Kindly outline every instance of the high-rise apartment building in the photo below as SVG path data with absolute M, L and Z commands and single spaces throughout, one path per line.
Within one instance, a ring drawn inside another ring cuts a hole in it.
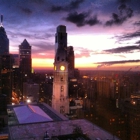
M 60 113 L 62 114 L 66 114 L 69 113 L 69 105 L 68 88 L 68 66 L 67 49 L 67 39 L 66 26 L 63 25 L 59 25 L 57 28 L 56 34 L 55 37 L 55 46 L 56 44 L 55 52 L 54 69 L 54 75 L 53 88 L 52 103 L 52 107 Z

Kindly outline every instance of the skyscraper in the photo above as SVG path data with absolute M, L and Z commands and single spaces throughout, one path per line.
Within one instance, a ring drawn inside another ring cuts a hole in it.
M 75 61 L 74 54 L 73 46 L 70 46 L 68 47 L 67 48 L 68 61 L 69 63 L 68 68 L 69 74 L 69 78 L 73 78 L 74 76 L 74 68 L 75 68 L 74 64 L 75 66 L 74 59 Z
M 7 36 L 4 28 L 2 24 L 3 17 L 1 14 L 1 18 L 0 33 L 0 94 L 5 94 L 7 96 L 8 100 L 7 100 L 9 104 L 11 101 L 11 94 L 12 92 L 11 87 L 11 83 L 12 67 L 12 58 L 10 54 L 9 53 L 9 40 Z
M 3 27 L 1 22 L 0 29 L 0 55 L 7 54 L 9 54 L 9 39 L 7 37 L 4 27 Z
M 20 46 L 19 44 L 19 60 L 20 58 L 19 62 L 20 76 L 20 93 L 22 98 L 23 96 L 23 82 L 26 82 L 29 78 L 30 80 L 32 66 L 31 51 L 31 47 L 29 43 L 28 43 L 26 39 L 24 39 L 24 40 L 21 44 Z
M 62 114 L 66 114 L 69 113 L 69 106 L 68 89 L 68 66 L 67 49 L 67 39 L 66 26 L 62 25 L 59 25 L 57 28 L 55 38 L 55 52 L 54 69 L 54 75 L 53 88 L 52 103 L 52 107 L 60 113 Z
M 12 55 L 8 54 L 4 54 L 6 55 L 0 55 L 1 66 L 0 67 L 1 68 L 0 71 L 1 69 L 0 74 L 0 93 L 3 94 L 7 95 L 8 101 L 7 99 L 8 103 L 11 103 L 12 91 L 12 79 L 11 81 L 12 77 Z
M 29 43 L 28 43 L 26 39 L 24 39 L 24 40 L 21 44 L 20 46 L 19 44 L 19 50 L 20 64 L 20 71 L 21 71 L 23 76 L 25 77 L 29 77 L 31 73 L 32 64 L 31 53 L 31 47 Z

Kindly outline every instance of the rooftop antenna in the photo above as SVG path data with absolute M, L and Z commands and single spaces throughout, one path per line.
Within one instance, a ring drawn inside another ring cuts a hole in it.
M 1 27 L 2 25 L 3 19 L 3 15 L 1 15 Z

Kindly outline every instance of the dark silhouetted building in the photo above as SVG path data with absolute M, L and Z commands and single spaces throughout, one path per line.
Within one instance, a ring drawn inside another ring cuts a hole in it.
M 11 81 L 12 77 L 12 55 L 8 54 L 6 55 L 0 55 L 1 64 L 1 68 L 0 81 L 0 85 L 1 83 L 0 88 L 0 93 L 3 94 L 7 95 L 8 100 L 7 98 L 8 103 L 11 103 L 12 91 L 12 79 Z
M 30 77 L 31 73 L 32 66 L 31 51 L 31 47 L 29 43 L 28 43 L 26 39 L 24 39 L 24 40 L 21 44 L 20 46 L 19 44 L 19 50 L 20 64 L 20 71 L 21 71 L 23 76 L 26 77 Z
M 140 138 L 140 132 L 139 134 L 140 126 L 140 95 L 131 95 L 131 98 L 130 98 L 126 100 L 125 99 L 124 106 L 124 112 L 126 113 L 127 123 L 126 122 L 127 126 L 126 124 L 127 136 L 128 140 L 139 140 Z
M 26 82 L 29 78 L 30 80 L 32 67 L 31 51 L 31 47 L 29 43 L 28 43 L 26 39 L 24 39 L 24 40 L 21 44 L 20 46 L 19 44 L 19 60 L 20 58 L 19 62 L 20 78 L 20 93 L 22 97 L 23 94 L 23 82 Z
M 20 78 L 19 64 L 19 55 L 17 54 L 12 54 L 13 61 L 12 70 L 12 90 L 13 94 L 16 94 L 16 96 L 19 96 L 20 92 L 20 80 L 19 76 Z
M 74 71 L 75 65 L 74 61 L 75 63 L 74 51 L 72 46 L 70 46 L 68 47 L 67 48 L 68 62 L 69 63 L 68 68 L 69 74 L 69 78 L 73 78 L 74 76 Z
M 1 23 L 0 30 L 0 94 L 4 94 L 7 95 L 7 99 L 8 97 L 7 102 L 10 103 L 11 101 L 11 92 L 12 94 L 11 85 L 12 67 L 12 58 L 10 54 L 9 53 L 9 40 L 6 34 L 4 27 L 3 27 Z
M 0 26 L 0 55 L 7 54 L 9 54 L 9 39 L 7 37 L 5 30 L 3 26 Z

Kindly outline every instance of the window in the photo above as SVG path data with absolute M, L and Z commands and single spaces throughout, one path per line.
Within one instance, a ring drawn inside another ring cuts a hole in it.
M 61 86 L 61 92 L 65 91 L 64 90 L 64 86 Z
M 62 76 L 60 80 L 63 81 L 64 81 L 64 80 Z

